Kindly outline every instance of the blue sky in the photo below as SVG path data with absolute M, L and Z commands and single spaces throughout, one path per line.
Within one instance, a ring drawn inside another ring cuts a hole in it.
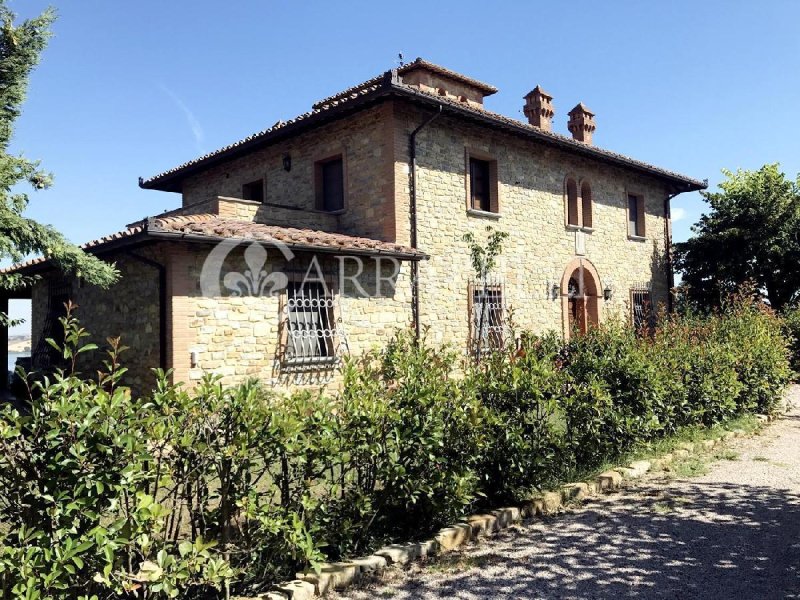
M 398 51 L 410 60 L 418 55 L 497 86 L 500 92 L 486 101 L 489 109 L 522 119 L 522 96 L 538 83 L 555 96 L 555 130 L 566 134 L 567 111 L 581 100 L 597 113 L 595 144 L 717 184 L 721 168 L 756 168 L 767 162 L 779 162 L 792 177 L 800 170 L 800 120 L 796 115 L 800 89 L 799 1 L 745 2 L 525 2 L 306 2 L 174 0 L 164 1 L 53 0 L 60 14 L 51 43 L 34 75 L 12 149 L 39 160 L 56 175 L 54 188 L 33 195 L 28 215 L 55 225 L 76 244 L 121 229 L 126 223 L 179 205 L 179 195 L 138 189 L 137 177 L 149 176 L 308 110 L 314 101 L 395 66 Z M 685 239 L 705 206 L 698 194 L 686 194 L 674 200 L 675 240 Z M 11 7 L 23 17 L 32 16 L 51 3 L 34 0 L 10 0 Z M 26 313 L 18 304 L 11 313 Z

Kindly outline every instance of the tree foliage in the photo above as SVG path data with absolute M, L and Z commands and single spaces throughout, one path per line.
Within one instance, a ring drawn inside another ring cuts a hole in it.
M 703 307 L 718 307 L 724 298 L 749 281 L 753 282 L 757 293 L 766 297 L 773 308 L 780 310 L 797 299 L 800 289 L 800 180 L 790 181 L 780 170 L 778 164 L 768 164 L 755 171 L 741 170 L 734 172 L 724 170 L 727 179 L 719 185 L 720 191 L 702 193 L 712 209 L 691 228 L 695 235 L 687 241 L 675 245 L 675 266 L 681 273 L 690 300 Z
M 13 136 L 15 123 L 21 113 L 21 108 L 26 96 L 30 74 L 38 62 L 51 34 L 50 28 L 56 17 L 54 9 L 48 9 L 37 17 L 15 24 L 15 16 L 6 5 L 4 0 L 0 1 L 0 259 L 20 260 L 28 255 L 44 255 L 63 271 L 83 278 L 91 283 L 106 286 L 114 282 L 117 275 L 113 267 L 84 253 L 65 239 L 55 228 L 23 216 L 29 200 L 25 187 L 42 190 L 52 186 L 52 174 L 41 168 L 40 162 L 8 152 Z M 13 288 L 26 284 L 27 280 L 19 275 L 0 275 L 0 287 Z

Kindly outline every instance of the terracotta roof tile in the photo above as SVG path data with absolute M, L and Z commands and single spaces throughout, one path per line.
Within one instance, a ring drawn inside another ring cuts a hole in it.
M 393 72 L 387 72 L 315 103 L 312 110 L 286 122 L 280 121 L 267 129 L 144 180 L 140 179 L 140 187 L 160 189 L 181 172 L 189 168 L 198 167 L 204 162 L 243 152 L 243 147 L 251 143 L 265 143 L 284 129 L 341 108 L 360 99 L 390 93 L 399 93 L 405 96 L 424 98 L 447 106 L 461 113 L 474 115 L 492 124 L 510 126 L 519 132 L 595 158 L 610 160 L 621 165 L 647 171 L 657 176 L 668 178 L 697 189 L 704 189 L 707 183 L 629 157 L 625 155 L 575 141 L 571 137 L 534 127 L 525 122 L 464 103 L 457 100 L 426 92 L 416 87 L 404 84 L 393 75 L 424 67 L 477 86 L 485 86 L 488 95 L 497 89 L 419 58 Z
M 400 244 L 345 234 L 278 226 L 231 219 L 224 219 L 212 214 L 197 214 L 149 218 L 120 231 L 83 244 L 81 248 L 91 253 L 100 251 L 110 244 L 132 238 L 147 237 L 154 239 L 173 238 L 177 240 L 191 236 L 191 241 L 201 241 L 205 238 L 212 243 L 227 239 L 250 240 L 264 242 L 279 242 L 294 250 L 392 256 L 412 260 L 427 259 L 427 254 Z M 46 257 L 39 257 L 0 270 L 3 275 L 46 263 Z
M 374 239 L 324 231 L 279 226 L 232 219 L 224 219 L 212 214 L 197 215 L 149 219 L 147 226 L 147 232 L 154 235 L 163 234 L 181 234 L 204 237 L 208 237 L 210 241 L 221 239 L 242 239 L 268 242 L 275 241 L 285 244 L 291 248 L 297 247 L 303 249 L 324 251 L 329 250 L 359 251 L 361 252 L 404 256 L 424 259 L 425 254 L 404 245 Z

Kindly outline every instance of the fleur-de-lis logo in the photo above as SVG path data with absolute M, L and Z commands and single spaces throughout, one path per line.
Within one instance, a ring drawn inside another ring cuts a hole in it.
M 245 263 L 247 267 L 244 273 L 238 272 L 228 272 L 223 279 L 223 284 L 230 291 L 232 296 L 259 296 L 272 295 L 286 288 L 289 280 L 284 273 L 278 272 L 268 273 L 265 267 L 267 262 L 268 254 L 264 247 L 257 243 L 251 243 L 244 252 Z

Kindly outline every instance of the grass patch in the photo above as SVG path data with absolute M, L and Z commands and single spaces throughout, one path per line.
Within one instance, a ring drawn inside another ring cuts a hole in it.
M 622 465 L 626 465 L 635 460 L 650 460 L 673 452 L 686 442 L 696 443 L 711 439 L 718 439 L 725 433 L 735 430 L 742 430 L 748 435 L 758 431 L 763 425 L 753 414 L 745 414 L 728 421 L 709 427 L 687 427 L 670 436 L 642 444 L 633 450 L 614 459 L 606 460 L 601 467 L 590 471 L 576 471 L 568 481 L 580 481 L 595 478 L 599 473 Z M 700 461 L 694 455 L 686 459 L 676 461 L 671 470 L 681 477 L 692 477 L 704 474 L 708 469 L 704 466 L 700 466 Z M 739 455 L 735 451 L 723 448 L 715 451 L 714 458 L 733 461 L 739 459 Z M 687 465 L 681 463 L 693 463 Z
M 708 465 L 707 461 L 700 457 L 695 456 L 691 456 L 686 459 L 679 461 L 673 464 L 672 471 L 675 476 L 683 478 L 690 478 L 700 476 L 706 474 L 708 471 Z
M 769 462 L 769 459 L 766 457 L 762 456 L 758 455 L 760 456 L 755 456 L 751 459 L 754 461 L 761 462 Z
M 719 451 L 715 452 L 714 457 L 715 459 L 720 460 L 737 461 L 741 459 L 739 453 L 731 449 L 726 448 Z
M 666 514 L 670 513 L 674 511 L 674 507 L 670 504 L 666 502 L 658 502 L 652 505 L 653 511 L 659 514 Z

